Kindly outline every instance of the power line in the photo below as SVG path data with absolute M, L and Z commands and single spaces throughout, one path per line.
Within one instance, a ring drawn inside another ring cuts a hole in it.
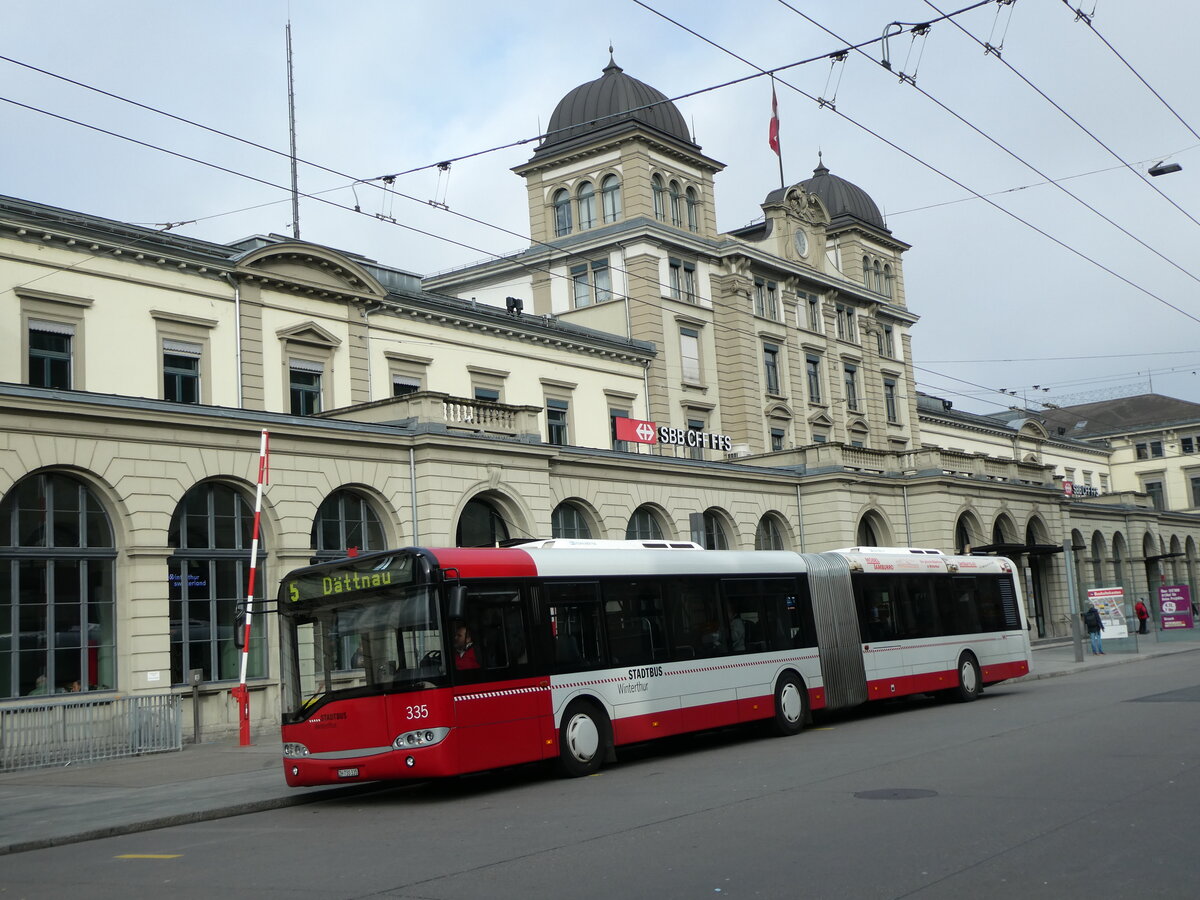
M 1071 7 L 1068 0 L 1062 0 L 1063 4 L 1074 13 L 1077 21 L 1083 21 L 1087 26 L 1113 53 L 1129 70 L 1176 118 L 1194 136 L 1200 139 L 1200 135 L 1141 75 L 1125 58 L 1096 28 L 1093 21 L 1094 15 L 1085 14 L 1081 9 Z
M 995 57 L 1016 76 L 1069 120 L 1132 173 L 1193 223 L 1200 227 L 1200 221 L 1177 203 L 1097 136 L 1002 57 L 999 53 L 994 53 Z M 955 26 L 987 51 L 988 45 L 981 41 L 959 23 L 951 21 Z M 941 11 L 931 0 L 923 0 L 927 5 L 936 11 Z
M 828 108 L 834 114 L 938 175 L 942 177 L 1066 250 L 1102 270 L 1127 285 L 1199 324 L 1200 319 L 1138 284 L 1076 248 L 1000 205 L 877 132 L 784 79 L 776 77 L 776 81 L 823 107 Z M 638 0 L 633 0 L 645 8 L 717 49 L 762 72 L 766 71 L 753 62 Z
M 914 77 L 904 77 L 902 72 L 901 80 L 947 113 L 1014 159 L 1041 177 L 1081 205 L 1134 241 L 1199 284 L 1200 277 L 1170 258 L 1158 249 L 1140 238 L 1077 195 L 998 140 L 987 133 L 918 85 Z M 811 24 L 838 40 L 844 40 L 826 26 L 799 10 L 786 0 L 778 0 L 778 2 Z M 863 50 L 857 49 L 858 54 L 892 73 L 890 64 L 873 58 Z M 927 29 L 927 25 L 921 24 L 918 28 Z M 913 34 L 918 33 L 914 27 Z

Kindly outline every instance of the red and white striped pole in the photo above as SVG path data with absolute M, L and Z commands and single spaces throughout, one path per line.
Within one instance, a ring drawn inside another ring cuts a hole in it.
M 246 685 L 257 566 L 257 556 L 260 532 L 260 522 L 263 488 L 269 477 L 269 433 L 265 429 L 261 432 L 260 455 L 252 536 L 252 540 L 241 659 L 239 685 L 231 692 L 239 702 L 240 746 L 250 746 L 250 715 L 248 691 Z

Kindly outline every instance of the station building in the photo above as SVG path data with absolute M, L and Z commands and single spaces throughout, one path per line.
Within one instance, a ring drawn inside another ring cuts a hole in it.
M 283 573 L 317 559 L 402 545 L 487 545 L 521 537 L 692 538 L 711 548 L 819 551 L 838 547 L 906 545 L 1011 555 L 1024 572 L 1034 634 L 1064 636 L 1070 625 L 1065 553 L 1072 554 L 1078 587 L 1123 585 L 1130 597 L 1162 582 L 1196 586 L 1197 489 L 1175 508 L 1173 488 L 1157 498 L 1136 464 L 1156 465 L 1146 423 L 1125 432 L 1079 430 L 1028 412 L 1013 420 L 968 414 L 915 390 L 903 258 L 910 246 L 891 233 L 870 194 L 820 163 L 804 182 L 765 193 L 760 224 L 718 233 L 712 181 L 723 165 L 704 154 L 675 105 L 610 61 L 599 77 L 568 92 L 552 114 L 548 136 L 516 174 L 528 184 L 531 245 L 519 254 L 425 278 L 346 251 L 273 234 L 216 244 L 5 196 L 0 204 L 0 705 L 79 685 L 83 693 L 185 692 L 190 672 L 199 671 L 205 730 L 236 727 L 234 608 L 245 597 L 261 432 L 270 434 L 270 475 L 264 494 L 257 595 L 270 600 Z M 278 724 L 277 636 L 271 615 L 256 619 L 250 682 L 255 728 Z

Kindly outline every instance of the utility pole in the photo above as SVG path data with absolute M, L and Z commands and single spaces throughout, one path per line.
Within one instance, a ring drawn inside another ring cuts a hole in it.
M 287 72 L 291 179 L 292 205 L 292 227 L 294 239 L 299 240 L 300 236 L 298 197 L 299 199 L 297 165 L 295 111 L 291 27 L 289 18 L 286 26 Z

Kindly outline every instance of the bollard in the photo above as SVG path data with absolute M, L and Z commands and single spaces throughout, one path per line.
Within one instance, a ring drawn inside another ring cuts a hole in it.
M 203 669 L 190 669 L 189 674 L 189 680 L 192 690 L 193 728 L 193 744 L 199 744 L 201 740 L 201 722 L 199 689 L 203 679 Z

